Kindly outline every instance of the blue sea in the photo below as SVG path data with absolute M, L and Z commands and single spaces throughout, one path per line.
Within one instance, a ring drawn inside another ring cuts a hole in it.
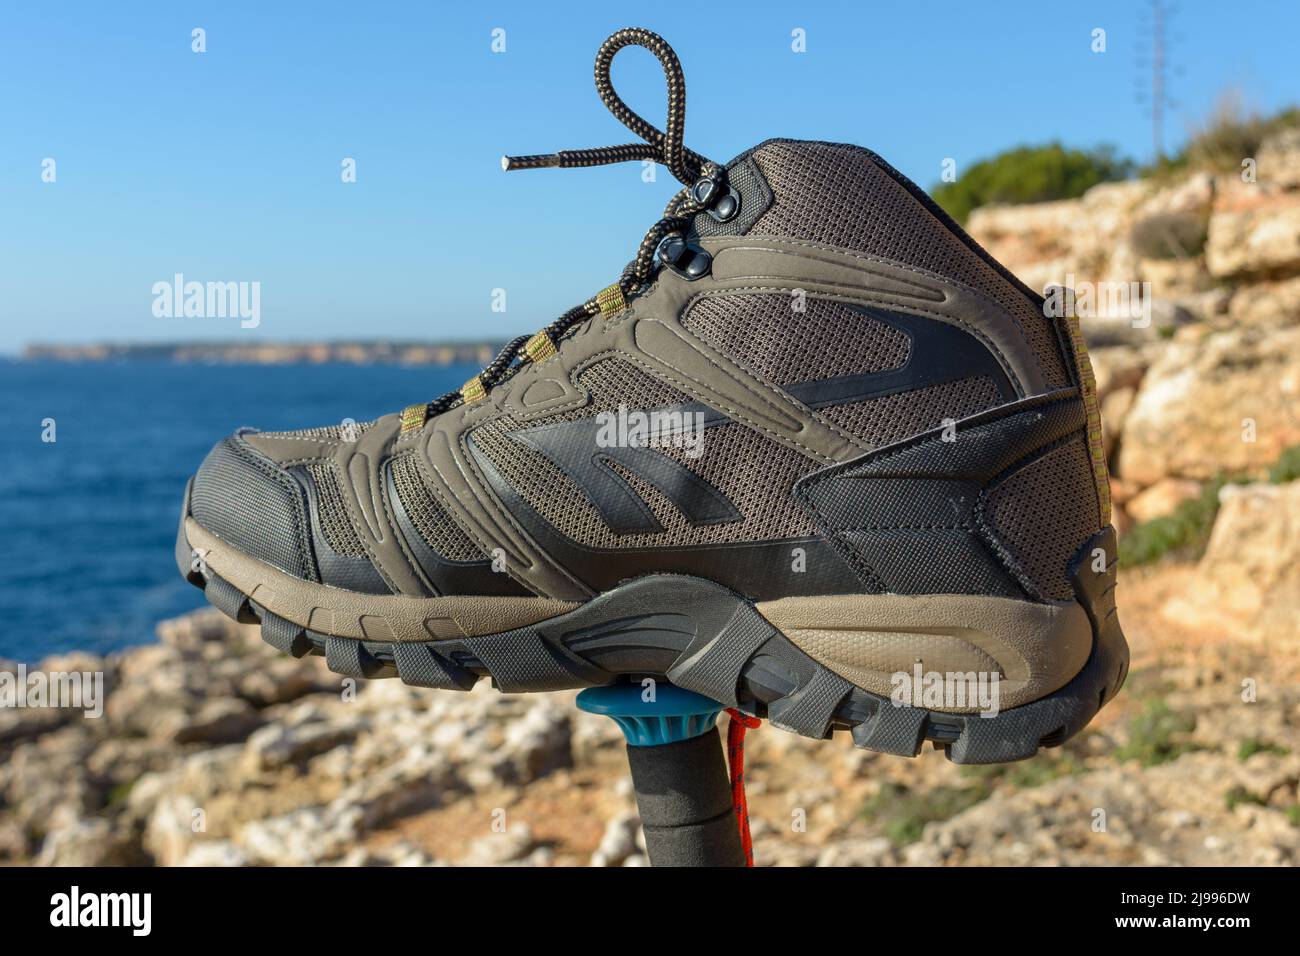
M 156 622 L 203 606 L 202 593 L 182 581 L 174 564 L 173 550 L 184 484 L 212 445 L 240 425 L 279 430 L 370 419 L 456 387 L 477 370 L 469 367 L 359 366 L 262 366 L 179 364 L 156 362 L 86 363 L 0 362 L 0 658 L 32 662 L 52 653 L 81 649 L 102 653 L 153 640 Z M 45 419 L 54 419 L 56 442 L 42 441 Z

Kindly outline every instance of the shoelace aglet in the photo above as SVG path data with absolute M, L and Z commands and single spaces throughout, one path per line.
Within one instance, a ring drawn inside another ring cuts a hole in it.
M 561 154 L 546 154 L 544 155 L 522 156 L 502 156 L 501 161 L 502 170 L 506 172 L 519 169 L 557 167 L 561 165 Z

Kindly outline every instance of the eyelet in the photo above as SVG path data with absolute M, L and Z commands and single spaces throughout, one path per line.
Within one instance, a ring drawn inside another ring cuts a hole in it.
M 728 184 L 724 193 L 720 188 L 718 181 L 704 176 L 691 187 L 691 196 L 695 201 L 705 207 L 705 211 L 717 222 L 726 222 L 736 217 L 740 209 L 740 194 Z
M 735 218 L 740 209 L 740 196 L 734 189 L 730 189 L 727 195 L 721 197 L 714 206 L 706 210 L 709 215 L 718 222 L 726 222 Z
M 690 244 L 681 236 L 676 233 L 663 237 L 656 250 L 656 259 L 666 268 L 689 281 L 693 281 L 707 274 L 711 267 L 711 255 L 701 248 Z

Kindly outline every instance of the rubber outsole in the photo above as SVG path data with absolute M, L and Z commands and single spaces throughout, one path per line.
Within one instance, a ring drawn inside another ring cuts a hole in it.
M 263 640 L 278 650 L 296 657 L 322 655 L 331 671 L 355 678 L 396 677 L 413 686 L 465 691 L 486 677 L 503 693 L 532 692 L 602 686 L 630 678 L 657 677 L 770 721 L 777 727 L 820 740 L 839 730 L 849 730 L 855 746 L 880 753 L 916 756 L 927 739 L 958 764 L 996 763 L 1031 758 L 1040 748 L 1059 746 L 1081 730 L 1122 685 L 1128 668 L 1128 651 L 1114 606 L 1116 536 L 1108 527 L 1084 547 L 1070 572 L 1076 594 L 1093 627 L 1093 650 L 1079 674 L 1053 694 L 988 717 L 904 706 L 862 689 L 812 659 L 769 623 L 748 599 L 705 579 L 673 574 L 655 574 L 631 580 L 566 613 L 535 624 L 496 634 L 422 641 L 372 641 L 317 633 L 275 615 L 192 558 L 182 517 L 175 555 L 183 575 L 226 615 L 243 623 L 260 623 Z M 1096 568 L 1096 554 L 1102 555 L 1104 567 Z

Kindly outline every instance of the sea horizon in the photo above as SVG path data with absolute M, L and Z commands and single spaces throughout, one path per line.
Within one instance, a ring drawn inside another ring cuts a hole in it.
M 242 425 L 277 431 L 372 419 L 422 399 L 434 399 L 476 373 L 478 365 L 329 364 L 257 365 L 133 359 L 95 362 L 10 362 L 0 383 L 0 526 L 6 527 L 5 560 L 0 563 L 0 613 L 9 625 L 0 636 L 0 659 L 32 664 L 51 654 L 78 651 L 106 653 L 153 641 L 157 622 L 204 606 L 203 595 L 182 580 L 173 563 L 174 542 L 183 487 L 213 444 Z

